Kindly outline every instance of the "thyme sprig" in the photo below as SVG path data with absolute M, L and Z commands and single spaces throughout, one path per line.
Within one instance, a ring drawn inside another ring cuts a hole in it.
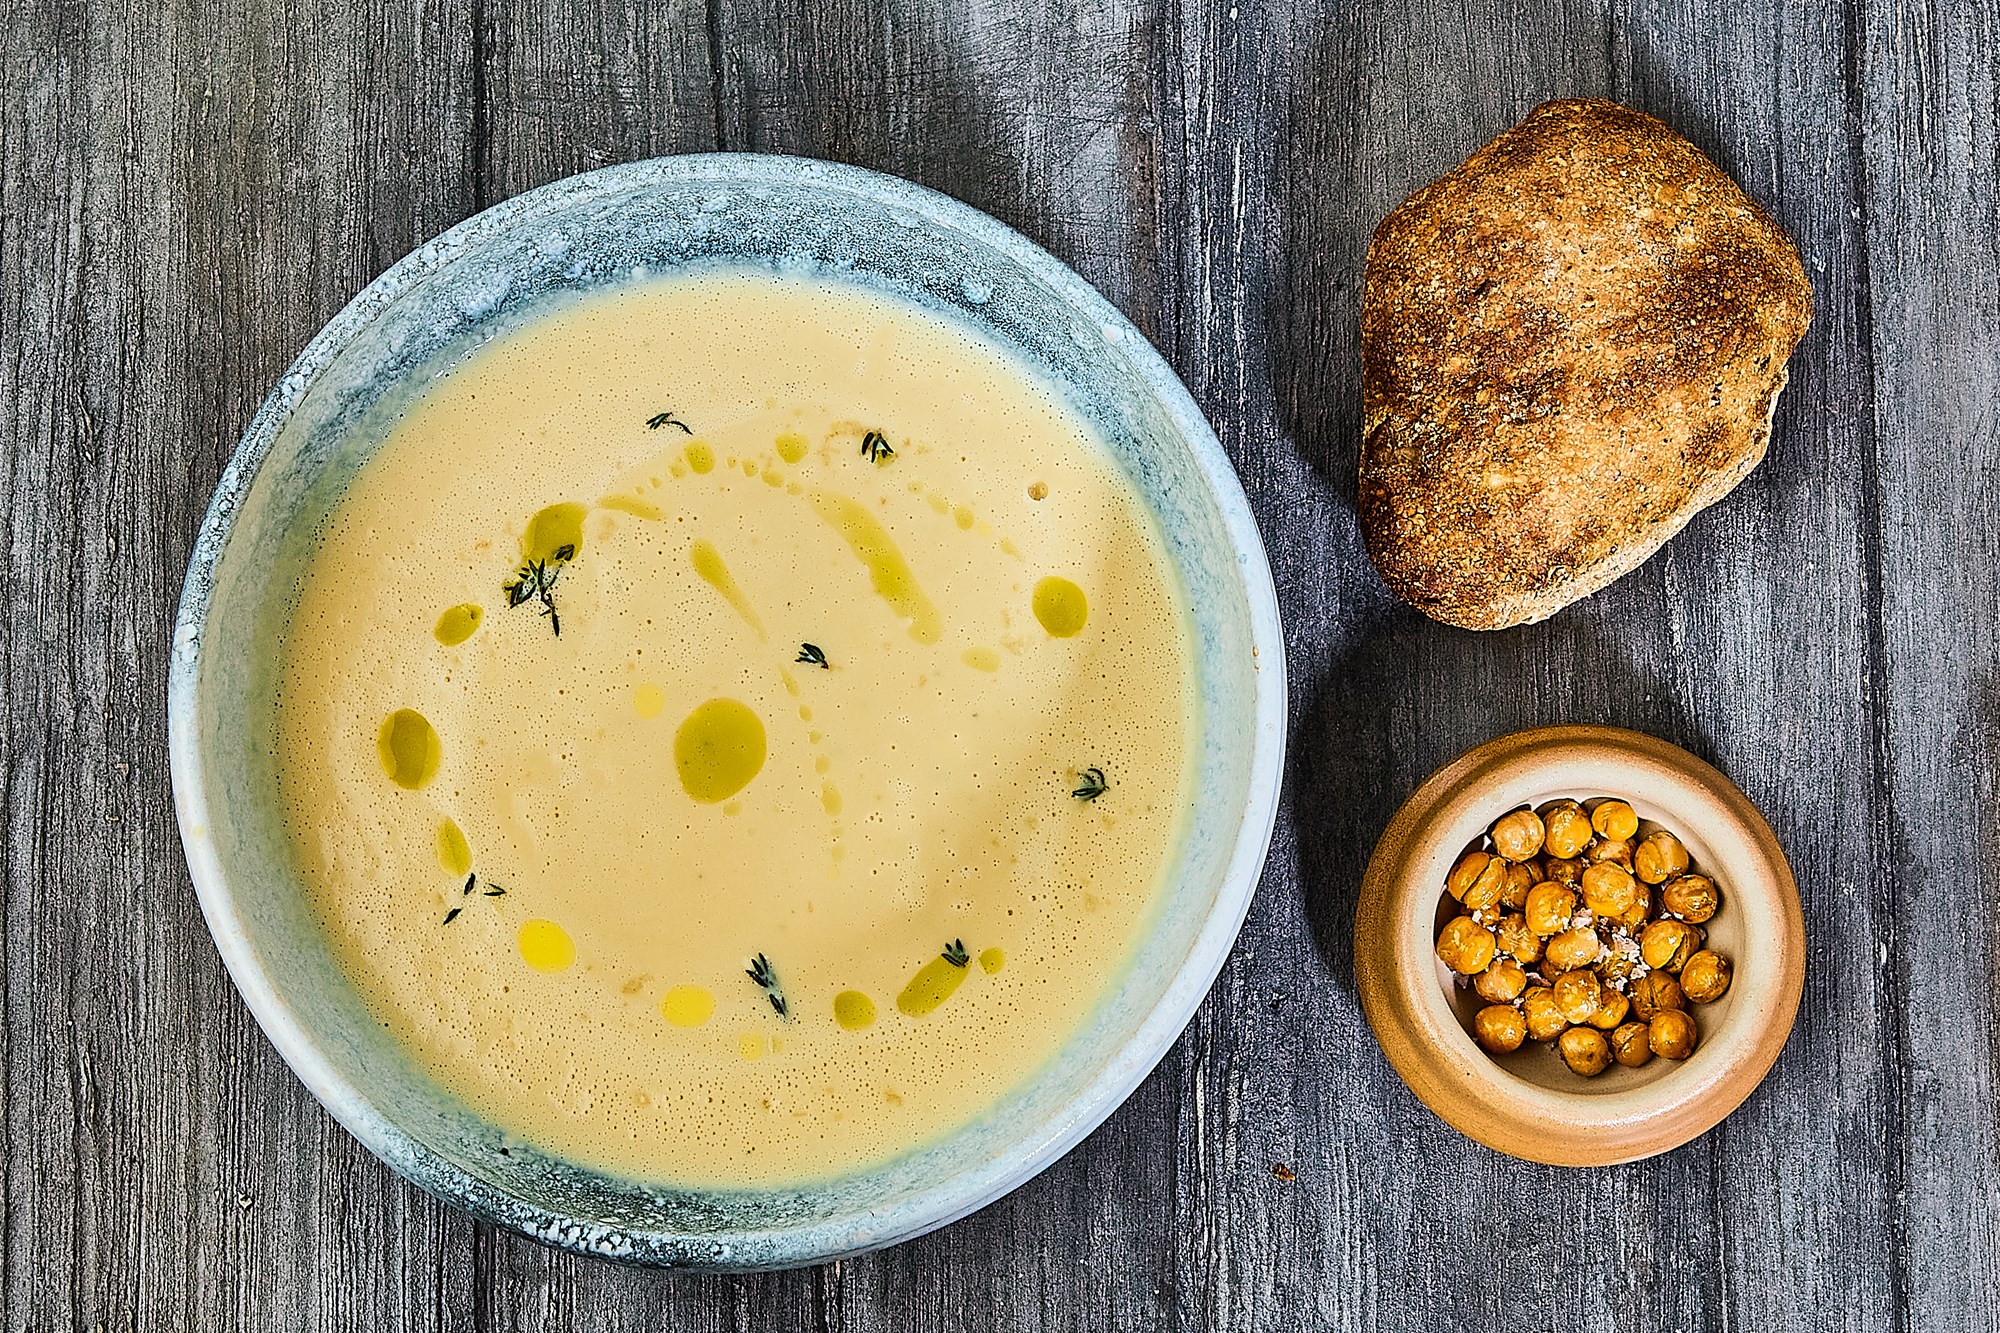
M 754 957 L 745 974 L 764 991 L 775 1012 L 781 1017 L 788 1017 L 788 1005 L 773 969 L 766 956 L 760 952 Z
M 1099 767 L 1093 766 L 1080 771 L 1080 785 L 1071 792 L 1072 796 L 1086 802 L 1093 802 L 1107 792 L 1110 785 L 1103 770 Z
M 542 614 L 550 619 L 554 635 L 560 637 L 560 620 L 553 596 L 553 590 L 564 565 L 575 557 L 574 544 L 564 544 L 544 560 L 532 560 L 523 564 L 503 587 L 510 609 L 532 601 L 540 601 Z
M 671 409 L 659 413 L 648 419 L 646 424 L 650 429 L 657 430 L 670 425 L 680 428 L 685 434 L 692 435 L 691 428 L 676 416 Z
M 872 463 L 881 464 L 894 457 L 895 451 L 889 444 L 885 435 L 878 431 L 870 430 L 865 435 L 859 452 Z
M 813 643 L 801 643 L 799 654 L 794 661 L 830 670 L 830 664 L 822 649 Z
M 941 955 L 946 962 L 958 968 L 964 968 L 969 965 L 970 957 L 961 940 L 955 939 L 941 951 Z

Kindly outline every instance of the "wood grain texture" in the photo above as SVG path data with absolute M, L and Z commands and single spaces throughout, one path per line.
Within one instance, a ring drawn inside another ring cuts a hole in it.
M 1127 0 L 816 0 L 308 3 L 297 0 L 8 0 L 0 13 L 0 513 L 10 572 L 0 609 L 5 1190 L 0 1245 L 7 1329 L 1307 1330 L 1506 1327 L 1994 1329 L 2000 1303 L 1999 1018 L 2000 752 L 2000 468 L 1993 460 L 2000 318 L 1994 3 L 1854 0 L 1835 8 L 1753 0 L 1387 0 L 1375 6 Z M 1285 802 L 1266 880 L 1223 978 L 1163 1065 L 1101 1131 L 1043 1176 L 967 1221 L 891 1252 L 817 1270 L 739 1279 L 666 1277 L 566 1257 L 468 1220 L 395 1179 L 332 1123 L 284 1068 L 234 995 L 199 920 L 172 823 L 161 713 L 169 626 L 193 532 L 231 445 L 271 381 L 326 317 L 414 244 L 501 197 L 609 161 L 714 147 L 809 153 L 897 172 L 992 211 L 1079 269 L 1157 341 L 1217 426 L 1265 530 L 1286 619 L 1295 717 Z M 1763 468 L 1639 571 L 1546 624 L 1485 636 L 1444 628 L 1393 602 L 1369 568 L 1353 523 L 1359 275 L 1370 232 L 1386 210 L 1546 97 L 1607 95 L 1660 116 L 1710 154 L 1797 236 L 1818 304 Z M 1361 868 L 1390 811 L 1438 763 L 1506 729 L 1549 722 L 1615 722 L 1669 738 L 1714 761 L 1764 807 L 1791 854 L 1808 917 L 1806 1005 L 1773 1078 L 1717 1131 L 1656 1161 L 1583 1174 L 1495 1157 L 1441 1126 L 1388 1070 L 1355 1005 L 1349 933 Z

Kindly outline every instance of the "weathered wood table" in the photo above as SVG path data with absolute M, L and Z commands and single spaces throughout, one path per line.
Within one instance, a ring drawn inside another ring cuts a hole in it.
M 648 1329 L 838 1330 L 1995 1328 L 2000 1308 L 2000 1138 L 1996 1137 L 2000 546 L 2000 281 L 1994 4 L 1389 0 L 1380 6 L 1072 0 L 974 5 L 716 0 L 669 9 L 615 0 L 118 4 L 15 0 L 0 31 L 0 514 L 4 514 L 4 1302 L 7 1329 Z M 232 444 L 268 385 L 320 324 L 400 254 L 491 202 L 586 167 L 714 147 L 819 154 L 902 174 L 992 211 L 1073 264 L 1154 337 L 1216 424 L 1263 522 L 1287 618 L 1294 712 L 1285 807 L 1263 886 L 1233 959 L 1186 1035 L 1123 1111 L 1052 1171 L 965 1222 L 889 1253 L 815 1270 L 741 1279 L 670 1277 L 565 1257 L 474 1222 L 402 1184 L 338 1129 L 288 1073 L 237 1000 L 199 919 L 172 821 L 161 714 L 170 623 L 193 533 Z M 1818 302 L 1763 468 L 1638 573 L 1546 624 L 1484 636 L 1441 628 L 1392 601 L 1367 565 L 1351 511 L 1358 426 L 1356 303 L 1365 244 L 1382 213 L 1545 97 L 1604 94 L 1661 115 L 1717 158 L 1798 237 Z M 1719 1130 L 1654 1162 L 1588 1173 L 1533 1167 L 1477 1148 L 1434 1120 L 1385 1066 L 1353 997 L 1349 929 L 1360 870 L 1387 815 L 1425 773 L 1467 745 L 1518 726 L 1565 721 L 1617 722 L 1668 737 L 1719 763 L 1769 812 L 1797 867 L 1812 941 L 1804 1010 L 1774 1076 Z

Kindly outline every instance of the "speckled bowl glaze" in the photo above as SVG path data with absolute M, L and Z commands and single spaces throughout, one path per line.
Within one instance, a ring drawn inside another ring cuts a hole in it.
M 650 1264 L 732 1270 L 798 1266 L 891 1245 L 968 1214 L 1031 1177 L 1079 1141 L 1127 1096 L 1180 1033 L 1226 958 L 1258 880 L 1274 819 L 1284 739 L 1285 666 L 1275 596 L 1260 539 L 1231 466 L 1183 386 L 1135 328 L 1079 277 L 1011 230 L 969 207 L 890 176 L 819 162 L 754 154 L 656 159 L 569 178 L 494 207 L 417 250 L 368 287 L 312 341 L 256 414 L 219 485 L 194 551 L 176 627 L 168 699 L 176 810 L 193 881 L 220 953 L 262 1028 L 313 1094 L 368 1148 L 416 1184 L 485 1217 L 567 1250 Z M 537 1154 L 476 1117 L 421 1072 L 368 1015 L 306 904 L 276 806 L 268 717 L 293 591 L 311 553 L 314 529 L 379 443 L 396 407 L 444 365 L 576 292 L 641 276 L 727 263 L 830 276 L 890 292 L 985 333 L 1036 366 L 1099 431 L 1155 516 L 1187 593 L 1198 647 L 1198 793 L 1153 925 L 1082 1030 L 1047 1067 L 972 1125 L 877 1168 L 814 1187 L 779 1191 L 683 1191 L 610 1178 Z

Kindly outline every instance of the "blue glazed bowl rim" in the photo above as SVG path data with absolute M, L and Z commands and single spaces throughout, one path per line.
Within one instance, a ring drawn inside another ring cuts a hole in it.
M 1274 827 L 1282 777 L 1287 701 L 1284 642 L 1272 576 L 1260 534 L 1233 466 L 1183 384 L 1148 340 L 1104 297 L 1065 264 L 1011 228 L 967 204 L 897 177 L 854 166 L 776 154 L 714 153 L 646 159 L 564 178 L 494 205 L 410 252 L 362 290 L 309 341 L 255 413 L 224 471 L 194 544 L 174 631 L 167 700 L 170 766 L 181 838 L 206 923 L 233 981 L 265 1034 L 316 1099 L 371 1152 L 413 1183 L 477 1215 L 571 1252 L 665 1266 L 733 1270 L 767 1269 L 834 1260 L 895 1244 L 964 1217 L 1014 1189 L 1060 1158 L 1123 1103 L 1182 1033 L 1228 957 L 1258 884 Z M 405 295 L 490 239 L 595 192 L 628 191 L 651 183 L 817 187 L 855 194 L 910 211 L 1017 263 L 1097 326 L 1120 334 L 1121 351 L 1189 451 L 1234 545 L 1257 661 L 1247 801 L 1215 903 L 1160 1002 L 1094 1079 L 1012 1153 L 955 1175 L 935 1189 L 886 1208 L 736 1236 L 630 1229 L 565 1216 L 474 1177 L 391 1122 L 336 1067 L 284 999 L 255 947 L 211 839 L 196 714 L 202 643 L 215 572 L 247 494 L 297 405 L 352 338 Z

